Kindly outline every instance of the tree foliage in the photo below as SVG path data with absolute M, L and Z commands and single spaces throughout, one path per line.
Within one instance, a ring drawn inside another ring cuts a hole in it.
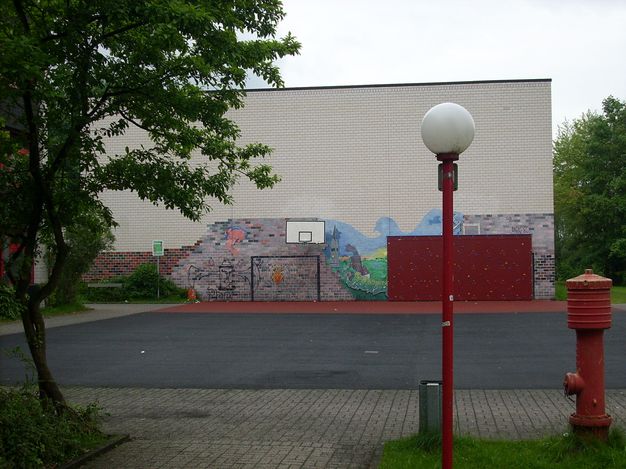
M 65 227 L 64 234 L 69 250 L 65 265 L 54 293 L 49 298 L 49 305 L 59 306 L 78 302 L 78 295 L 82 275 L 87 272 L 100 252 L 111 249 L 115 238 L 109 225 L 97 212 L 86 211 L 78 215 L 71 226 Z M 46 247 L 45 257 L 47 266 L 53 266 L 55 259 L 55 245 L 53 241 L 44 237 L 42 242 Z
M 297 53 L 300 46 L 290 34 L 277 39 L 277 27 L 284 14 L 280 0 L 45 0 L 15 0 L 0 3 L 0 106 L 8 124 L 16 130 L 0 138 L 0 199 L 12 202 L 0 204 L 0 236 L 20 246 L 9 260 L 9 272 L 18 300 L 29 307 L 21 317 L 38 373 L 41 394 L 62 403 L 63 399 L 46 365 L 44 327 L 38 304 L 55 290 L 69 255 L 68 229 L 76 228 L 82 213 L 91 213 L 112 226 L 111 212 L 99 201 L 98 194 L 106 190 L 132 190 L 141 198 L 176 210 L 195 221 L 209 208 L 211 201 L 230 203 L 229 191 L 241 176 L 249 179 L 260 188 L 270 187 L 279 180 L 268 165 L 253 161 L 270 153 L 270 148 L 259 143 L 238 146 L 239 128 L 224 115 L 228 109 L 242 106 L 246 78 L 250 73 L 261 77 L 272 86 L 283 86 L 276 59 Z M 52 240 L 55 255 L 48 282 L 37 289 L 29 288 L 30 274 L 43 235 Z M 106 153 L 106 139 L 121 137 L 131 127 L 139 127 L 149 135 L 151 145 L 125 149 L 121 154 Z M 200 165 L 191 162 L 192 154 L 203 157 Z
M 557 261 L 558 274 L 561 279 L 581 274 L 585 268 L 593 268 L 595 272 L 611 277 L 615 282 L 623 284 L 626 279 L 626 103 L 609 96 L 603 102 L 602 113 L 588 112 L 578 119 L 561 127 L 554 145 L 554 173 Z

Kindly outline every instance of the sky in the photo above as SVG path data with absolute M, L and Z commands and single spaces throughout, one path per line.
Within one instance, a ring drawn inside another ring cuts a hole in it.
M 626 0 L 412 0 L 283 0 L 286 16 L 278 29 L 281 37 L 289 31 L 302 43 L 300 55 L 283 59 L 279 62 L 286 87 L 378 84 L 552 78 L 553 136 L 564 121 L 577 118 L 589 110 L 600 111 L 603 99 L 610 95 L 626 101 Z

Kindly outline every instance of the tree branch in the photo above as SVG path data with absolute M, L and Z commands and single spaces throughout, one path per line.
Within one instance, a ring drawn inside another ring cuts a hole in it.
M 13 0 L 14 6 L 21 23 L 22 23 L 23 28 L 26 33 L 30 33 L 30 26 L 27 15 L 24 9 L 22 2 L 19 0 Z
M 110 31 L 104 34 L 99 37 L 97 42 L 99 43 L 107 39 L 123 33 L 146 25 L 148 21 L 142 21 L 140 22 L 132 23 L 118 29 Z
M 52 198 L 50 193 L 47 189 L 44 193 L 46 212 L 52 228 L 54 236 L 56 248 L 55 259 L 53 267 L 47 281 L 38 293 L 38 301 L 49 296 L 54 290 L 58 283 L 69 252 L 69 248 L 64 238 L 62 225 L 59 218 L 58 214 L 54 208 Z
M 60 166 L 63 161 L 67 156 L 69 150 L 76 140 L 77 137 L 82 129 L 83 125 L 76 124 L 70 131 L 68 136 L 65 140 L 62 146 L 57 153 L 54 158 L 50 166 L 50 170 L 48 172 L 49 177 L 53 176 L 59 170 Z
M 27 260 L 30 259 L 30 262 L 24 262 L 20 267 L 20 271 L 16 283 L 16 294 L 20 297 L 24 298 L 30 282 L 30 274 L 33 263 L 37 235 L 41 221 L 41 216 L 43 208 L 43 203 L 42 196 L 40 191 L 35 191 L 33 205 L 22 246 Z M 26 90 L 23 95 L 24 107 L 27 122 L 28 132 L 29 154 L 29 171 L 37 186 L 41 187 L 43 181 L 42 180 L 40 169 L 40 160 L 38 130 L 36 124 L 31 91 Z
M 56 34 L 52 33 L 46 36 L 41 39 L 41 42 L 44 43 L 52 41 L 63 38 L 67 36 L 67 32 L 62 32 L 64 33 L 60 33 Z
M 167 134 L 157 131 L 156 129 L 147 127 L 140 123 L 136 121 L 125 113 L 124 111 L 120 109 L 119 114 L 131 123 L 137 127 L 147 132 L 155 134 L 164 138 L 166 138 Z
M 86 117 L 87 117 L 91 120 L 95 116 L 97 112 L 101 107 L 107 100 L 110 96 L 111 98 L 113 96 L 108 94 L 110 93 L 107 91 L 111 88 L 107 85 L 104 90 L 103 94 L 98 101 L 87 114 Z

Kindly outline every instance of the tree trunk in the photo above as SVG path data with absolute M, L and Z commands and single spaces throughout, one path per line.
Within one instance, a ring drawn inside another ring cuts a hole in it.
M 23 323 L 26 337 L 31 354 L 37 373 L 39 395 L 41 399 L 47 398 L 51 399 L 58 412 L 62 412 L 66 405 L 66 401 L 53 376 L 47 364 L 46 347 L 46 335 L 45 326 L 38 302 L 35 302 L 31 299 L 22 314 Z

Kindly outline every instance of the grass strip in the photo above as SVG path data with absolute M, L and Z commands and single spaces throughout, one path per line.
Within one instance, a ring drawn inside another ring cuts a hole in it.
M 611 430 L 608 443 L 602 443 L 595 440 L 585 440 L 571 434 L 535 440 L 510 441 L 506 440 L 484 440 L 468 437 L 455 437 L 454 450 L 454 469 L 503 468 L 546 469 L 609 469 L 626 468 L 626 438 L 621 430 Z M 431 435 L 425 434 L 386 443 L 379 469 L 424 469 L 441 467 L 441 452 L 439 435 Z

